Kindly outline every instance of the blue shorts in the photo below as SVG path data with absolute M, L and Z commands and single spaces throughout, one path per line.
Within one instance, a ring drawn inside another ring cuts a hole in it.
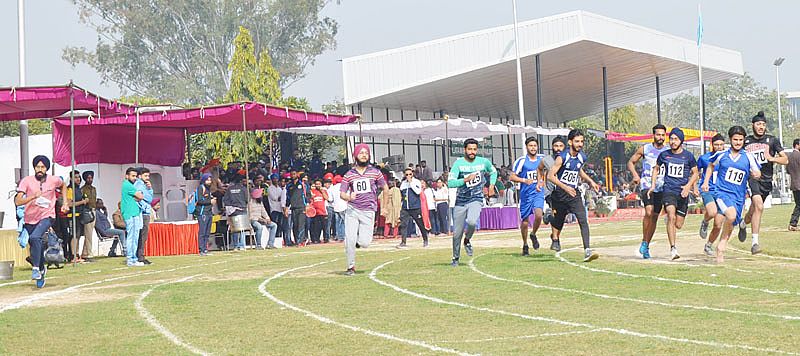
M 715 203 L 716 199 L 716 192 L 711 192 L 713 191 L 707 192 L 702 192 L 701 190 L 701 196 L 703 203 L 703 205 L 707 205 L 713 203 Z
M 716 203 L 719 211 L 718 213 L 725 214 L 725 211 L 730 208 L 735 208 L 736 212 L 736 218 L 732 225 L 737 226 L 741 221 L 744 203 L 744 201 L 738 201 L 736 197 L 733 195 L 722 192 L 716 192 Z
M 526 220 L 533 213 L 534 209 L 542 209 L 543 211 L 545 198 L 544 191 L 540 192 L 530 193 L 520 195 L 520 216 L 521 220 Z

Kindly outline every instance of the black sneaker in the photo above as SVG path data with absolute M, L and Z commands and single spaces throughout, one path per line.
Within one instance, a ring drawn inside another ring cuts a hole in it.
M 468 256 L 473 256 L 473 249 L 470 242 L 466 240 L 464 244 L 465 250 Z
M 360 248 L 361 247 L 359 243 L 356 243 L 355 246 L 356 248 Z
M 560 240 L 551 240 L 551 244 L 550 249 L 557 252 L 561 251 Z
M 529 236 L 532 241 L 533 246 L 534 250 L 538 250 L 540 248 L 540 244 L 535 234 L 531 233 Z
M 459 260 L 457 259 L 453 259 L 451 263 L 451 266 L 454 267 L 458 267 L 459 265 Z
M 522 252 L 522 256 L 529 256 L 529 249 L 528 245 L 523 245 Z
M 355 275 L 355 271 L 354 267 L 350 267 L 352 268 L 348 268 L 345 273 L 346 276 L 351 276 Z
M 746 230 L 747 225 L 743 222 L 739 224 L 738 238 L 740 242 L 745 242 L 747 235 L 747 228 Z

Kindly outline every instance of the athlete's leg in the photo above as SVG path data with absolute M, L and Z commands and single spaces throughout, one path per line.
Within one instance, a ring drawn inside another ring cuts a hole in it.
M 674 247 L 676 238 L 675 237 L 677 231 L 676 224 L 677 217 L 676 210 L 676 205 L 668 205 L 665 207 L 667 215 L 667 231 L 668 239 L 670 247 Z
M 724 262 L 724 253 L 726 249 L 728 239 L 729 239 L 732 231 L 734 223 L 736 219 L 737 212 L 734 207 L 729 207 L 725 210 L 724 215 L 721 214 L 719 219 L 724 220 L 722 233 L 716 252 L 716 261 L 720 263 Z M 724 216 L 724 218 L 720 217 Z
M 453 218 L 454 232 L 452 240 L 453 259 L 457 261 L 460 257 L 461 242 L 463 237 L 466 220 L 467 212 L 466 206 L 455 206 L 453 210 Z

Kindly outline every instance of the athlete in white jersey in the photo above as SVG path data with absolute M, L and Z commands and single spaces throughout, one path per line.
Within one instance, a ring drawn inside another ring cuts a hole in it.
M 647 144 L 638 148 L 632 157 L 628 161 L 627 166 L 633 177 L 632 184 L 640 184 L 640 191 L 639 195 L 645 207 L 645 215 L 643 219 L 643 238 L 640 246 L 639 253 L 646 259 L 650 258 L 649 248 L 649 244 L 655 232 L 659 215 L 661 211 L 663 203 L 662 198 L 663 175 L 664 169 L 661 169 L 658 177 L 652 178 L 652 172 L 660 153 L 670 149 L 668 146 L 664 145 L 666 134 L 666 127 L 661 124 L 657 124 L 652 128 L 653 136 L 653 143 Z M 644 159 L 642 163 L 642 172 L 640 176 L 636 168 L 636 164 L 640 159 Z M 654 186 L 653 193 L 648 196 L 647 192 L 652 186 Z

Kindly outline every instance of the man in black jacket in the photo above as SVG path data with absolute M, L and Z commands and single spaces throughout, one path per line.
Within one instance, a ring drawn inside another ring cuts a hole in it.
M 193 194 L 197 194 L 196 206 L 194 214 L 197 219 L 199 224 L 198 237 L 198 246 L 200 256 L 204 256 L 209 255 L 208 250 L 208 242 L 212 221 L 212 207 L 216 202 L 216 198 L 211 196 L 211 188 L 212 178 L 210 174 L 204 173 L 200 179 L 200 185 Z
M 229 186 L 223 198 L 223 203 L 225 207 L 225 212 L 229 219 L 228 224 L 232 224 L 232 218 L 239 215 L 247 215 L 248 190 L 246 186 L 245 174 L 244 170 L 240 170 L 237 175 L 233 177 L 233 185 Z M 243 232 L 236 232 L 232 234 L 232 242 L 235 246 L 235 250 L 244 250 L 245 243 L 244 234 Z
M 305 244 L 306 239 L 306 221 L 305 208 L 311 200 L 311 195 L 309 187 L 301 180 L 305 174 L 299 174 L 286 186 L 287 190 L 287 206 L 291 212 L 292 225 L 295 245 Z

